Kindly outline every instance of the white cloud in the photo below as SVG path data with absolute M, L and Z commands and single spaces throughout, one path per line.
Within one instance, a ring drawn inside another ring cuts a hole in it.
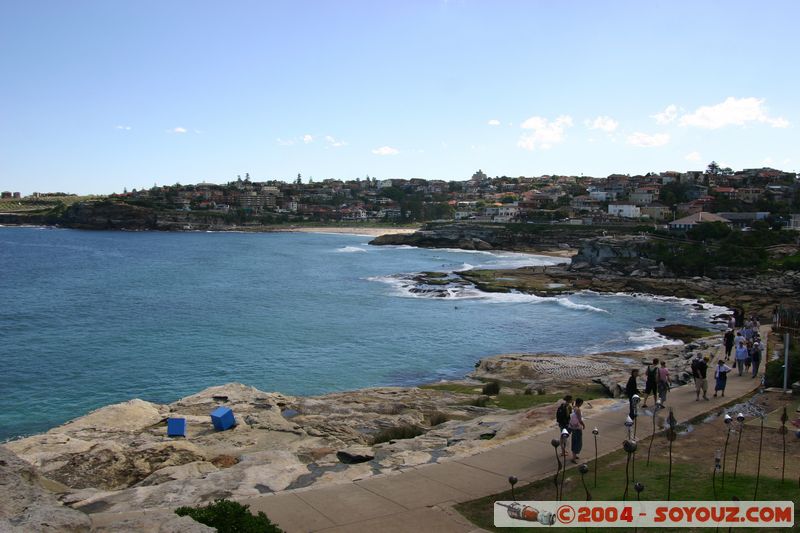
M 550 149 L 555 144 L 563 142 L 565 128 L 573 126 L 573 121 L 571 117 L 566 115 L 561 115 L 551 122 L 545 118 L 537 116 L 530 117 L 519 126 L 532 132 L 523 134 L 518 141 L 517 145 L 522 148 L 531 151 L 537 148 L 544 150 Z
M 328 142 L 331 147 L 340 147 L 345 146 L 348 144 L 344 141 L 335 139 L 335 138 L 329 135 L 325 136 L 325 138 L 326 142 Z
M 773 158 L 771 157 L 767 157 L 762 161 L 762 165 L 766 166 L 770 166 L 774 164 L 775 162 Z
M 492 119 L 488 121 L 487 124 L 491 126 L 498 126 L 500 125 L 500 121 L 496 119 Z
M 659 133 L 651 135 L 640 132 L 636 132 L 627 137 L 628 144 L 641 147 L 655 147 L 662 146 L 668 143 L 670 139 L 670 135 L 665 133 Z
M 782 117 L 778 117 L 773 119 L 769 119 L 768 121 L 771 126 L 775 128 L 787 128 L 791 125 L 788 120 Z
M 665 125 L 674 122 L 677 117 L 678 112 L 678 108 L 675 104 L 671 104 L 666 107 L 663 111 L 650 116 L 655 119 L 657 124 L 661 125 Z
M 697 162 L 701 160 L 701 155 L 698 151 L 693 151 L 685 156 L 685 159 L 689 161 Z
M 291 146 L 295 144 L 295 141 L 291 139 L 286 140 L 279 138 L 276 139 L 278 145 L 283 146 Z
M 119 125 L 115 126 L 115 129 L 120 130 L 128 131 L 132 130 L 132 127 L 127 125 Z
M 777 128 L 787 128 L 790 124 L 784 117 L 771 117 L 767 115 L 763 106 L 764 100 L 755 97 L 743 98 L 728 97 L 724 102 L 710 106 L 702 106 L 693 113 L 683 115 L 680 119 L 680 125 L 697 127 L 705 129 L 716 129 L 731 125 L 745 125 L 752 122 L 765 123 Z
M 377 148 L 372 150 L 372 153 L 376 155 L 386 156 L 389 155 L 395 155 L 399 153 L 399 150 L 388 146 L 382 146 L 384 147 Z
M 313 142 L 314 139 L 312 135 L 308 134 L 305 134 L 302 139 L 305 144 L 309 144 L 309 143 Z
M 607 116 L 599 116 L 592 120 L 586 120 L 585 124 L 588 128 L 593 130 L 598 129 L 604 131 L 608 133 L 614 132 L 617 128 L 619 124 L 618 122 Z
M 183 134 L 187 133 L 188 130 L 186 128 L 180 127 L 176 127 L 171 131 L 174 133 Z

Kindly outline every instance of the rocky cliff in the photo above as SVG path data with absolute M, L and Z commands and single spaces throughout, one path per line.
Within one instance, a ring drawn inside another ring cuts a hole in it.
M 578 247 L 583 239 L 604 234 L 604 229 L 591 226 L 545 225 L 537 224 L 505 224 L 454 223 L 450 224 L 428 224 L 413 234 L 396 235 L 392 234 L 379 237 L 369 243 L 375 245 L 406 245 L 433 248 L 454 248 L 472 250 L 490 250 L 495 249 L 523 251 L 561 250 Z

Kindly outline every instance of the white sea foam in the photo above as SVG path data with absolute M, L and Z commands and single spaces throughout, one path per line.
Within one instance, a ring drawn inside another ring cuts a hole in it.
M 467 300 L 481 300 L 486 303 L 507 304 L 521 303 L 538 305 L 543 304 L 555 304 L 568 309 L 608 314 L 607 310 L 587 304 L 579 304 L 565 297 L 542 297 L 534 295 L 516 292 L 502 293 L 496 293 L 484 292 L 472 286 L 460 286 L 442 287 L 438 286 L 428 292 L 417 292 L 413 290 L 421 287 L 418 283 L 405 275 L 395 275 L 391 276 L 379 276 L 367 278 L 368 281 L 375 281 L 390 285 L 395 296 L 409 298 Z
M 367 251 L 366 249 L 358 247 L 352 246 L 344 246 L 346 247 L 339 248 L 335 251 L 342 253 L 366 253 Z
M 667 345 L 678 345 L 682 344 L 682 341 L 667 338 L 650 328 L 639 328 L 637 330 L 626 332 L 626 340 L 632 343 L 635 345 L 633 349 L 638 350 L 642 350 Z

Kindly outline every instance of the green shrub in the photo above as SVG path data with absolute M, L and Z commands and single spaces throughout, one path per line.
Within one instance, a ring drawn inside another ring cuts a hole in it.
M 180 516 L 190 516 L 194 520 L 210 527 L 216 528 L 219 533 L 284 533 L 281 529 L 271 522 L 263 512 L 259 512 L 257 517 L 250 513 L 248 505 L 243 505 L 237 502 L 222 499 L 206 506 L 193 507 L 183 506 L 174 511 Z
M 494 395 L 498 395 L 500 391 L 500 386 L 499 382 L 495 381 L 490 381 L 483 386 L 482 390 L 482 394 L 489 396 Z
M 410 425 L 402 425 L 385 429 L 375 434 L 373 438 L 373 445 L 394 440 L 410 439 L 423 434 L 424 432 L 421 428 Z
M 780 354 L 778 358 L 767 363 L 765 371 L 765 385 L 768 387 L 783 387 L 783 375 L 784 351 L 780 349 Z M 788 386 L 800 379 L 800 349 L 794 348 L 792 350 L 791 345 L 797 343 L 799 339 L 791 339 L 789 359 L 789 375 Z M 762 354 L 762 358 L 766 358 L 766 354 Z

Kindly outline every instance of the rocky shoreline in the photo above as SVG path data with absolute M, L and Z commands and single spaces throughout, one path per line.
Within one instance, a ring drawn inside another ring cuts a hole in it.
M 309 397 L 296 397 L 263 391 L 237 383 L 213 387 L 166 405 L 134 400 L 105 407 L 42 434 L 5 443 L 2 453 L 15 459 L 0 464 L 5 478 L 14 473 L 38 480 L 37 491 L 24 484 L 17 486 L 28 495 L 38 495 L 29 505 L 58 514 L 62 508 L 53 495 L 44 500 L 40 493 L 54 491 L 65 506 L 85 513 L 130 511 L 151 508 L 201 504 L 220 498 L 245 498 L 283 490 L 345 482 L 425 464 L 461 457 L 519 438 L 553 431 L 556 397 L 580 384 L 599 382 L 617 397 L 630 369 L 655 356 L 667 359 L 677 382 L 688 380 L 687 364 L 695 351 L 719 349 L 718 335 L 685 345 L 668 345 L 645 352 L 633 351 L 570 357 L 550 354 L 506 354 L 482 359 L 466 381 L 426 387 L 368 389 Z M 546 402 L 518 411 L 482 406 L 482 386 L 489 381 L 501 382 L 501 394 L 516 395 L 550 394 Z M 212 429 L 208 413 L 221 404 L 233 409 L 238 425 L 221 433 Z M 186 438 L 169 438 L 166 433 L 166 418 L 179 416 L 187 420 Z M 591 400 L 588 410 L 618 409 L 626 400 L 610 398 Z M 33 513 L 27 523 L 32 525 L 40 514 Z
M 482 359 L 465 381 L 426 387 L 368 389 L 313 397 L 294 397 L 234 383 L 213 387 L 166 405 L 135 400 L 108 406 L 39 435 L 5 443 L 0 470 L 3 478 L 28 480 L 14 485 L 16 507 L 0 507 L 0 524 L 24 528 L 39 523 L 41 512 L 115 512 L 206 503 L 222 497 L 245 498 L 289 489 L 344 482 L 475 453 L 518 438 L 552 431 L 557 396 L 587 383 L 598 383 L 608 391 L 608 398 L 593 399 L 588 409 L 618 409 L 627 402 L 617 398 L 630 370 L 655 357 L 666 359 L 677 382 L 689 381 L 688 364 L 695 352 L 718 354 L 722 342 L 718 334 L 690 342 L 647 350 L 572 356 L 548 354 L 504 354 Z M 522 291 L 547 296 L 585 290 L 662 294 L 744 305 L 766 314 L 779 296 L 797 286 L 797 275 L 779 282 L 768 278 L 751 288 L 740 281 L 633 276 L 598 265 L 581 265 L 580 256 L 569 266 L 534 267 L 505 271 L 471 271 L 457 273 L 461 281 L 489 291 Z M 542 396 L 543 401 L 523 410 L 509 410 L 488 406 L 481 387 L 488 381 L 499 381 L 501 395 Z M 232 408 L 239 424 L 232 430 L 221 432 L 212 430 L 208 413 L 221 404 Z M 166 436 L 166 418 L 185 417 L 188 426 L 186 439 Z M 766 283 L 771 295 L 761 293 Z M 426 285 L 425 275 L 416 282 Z

